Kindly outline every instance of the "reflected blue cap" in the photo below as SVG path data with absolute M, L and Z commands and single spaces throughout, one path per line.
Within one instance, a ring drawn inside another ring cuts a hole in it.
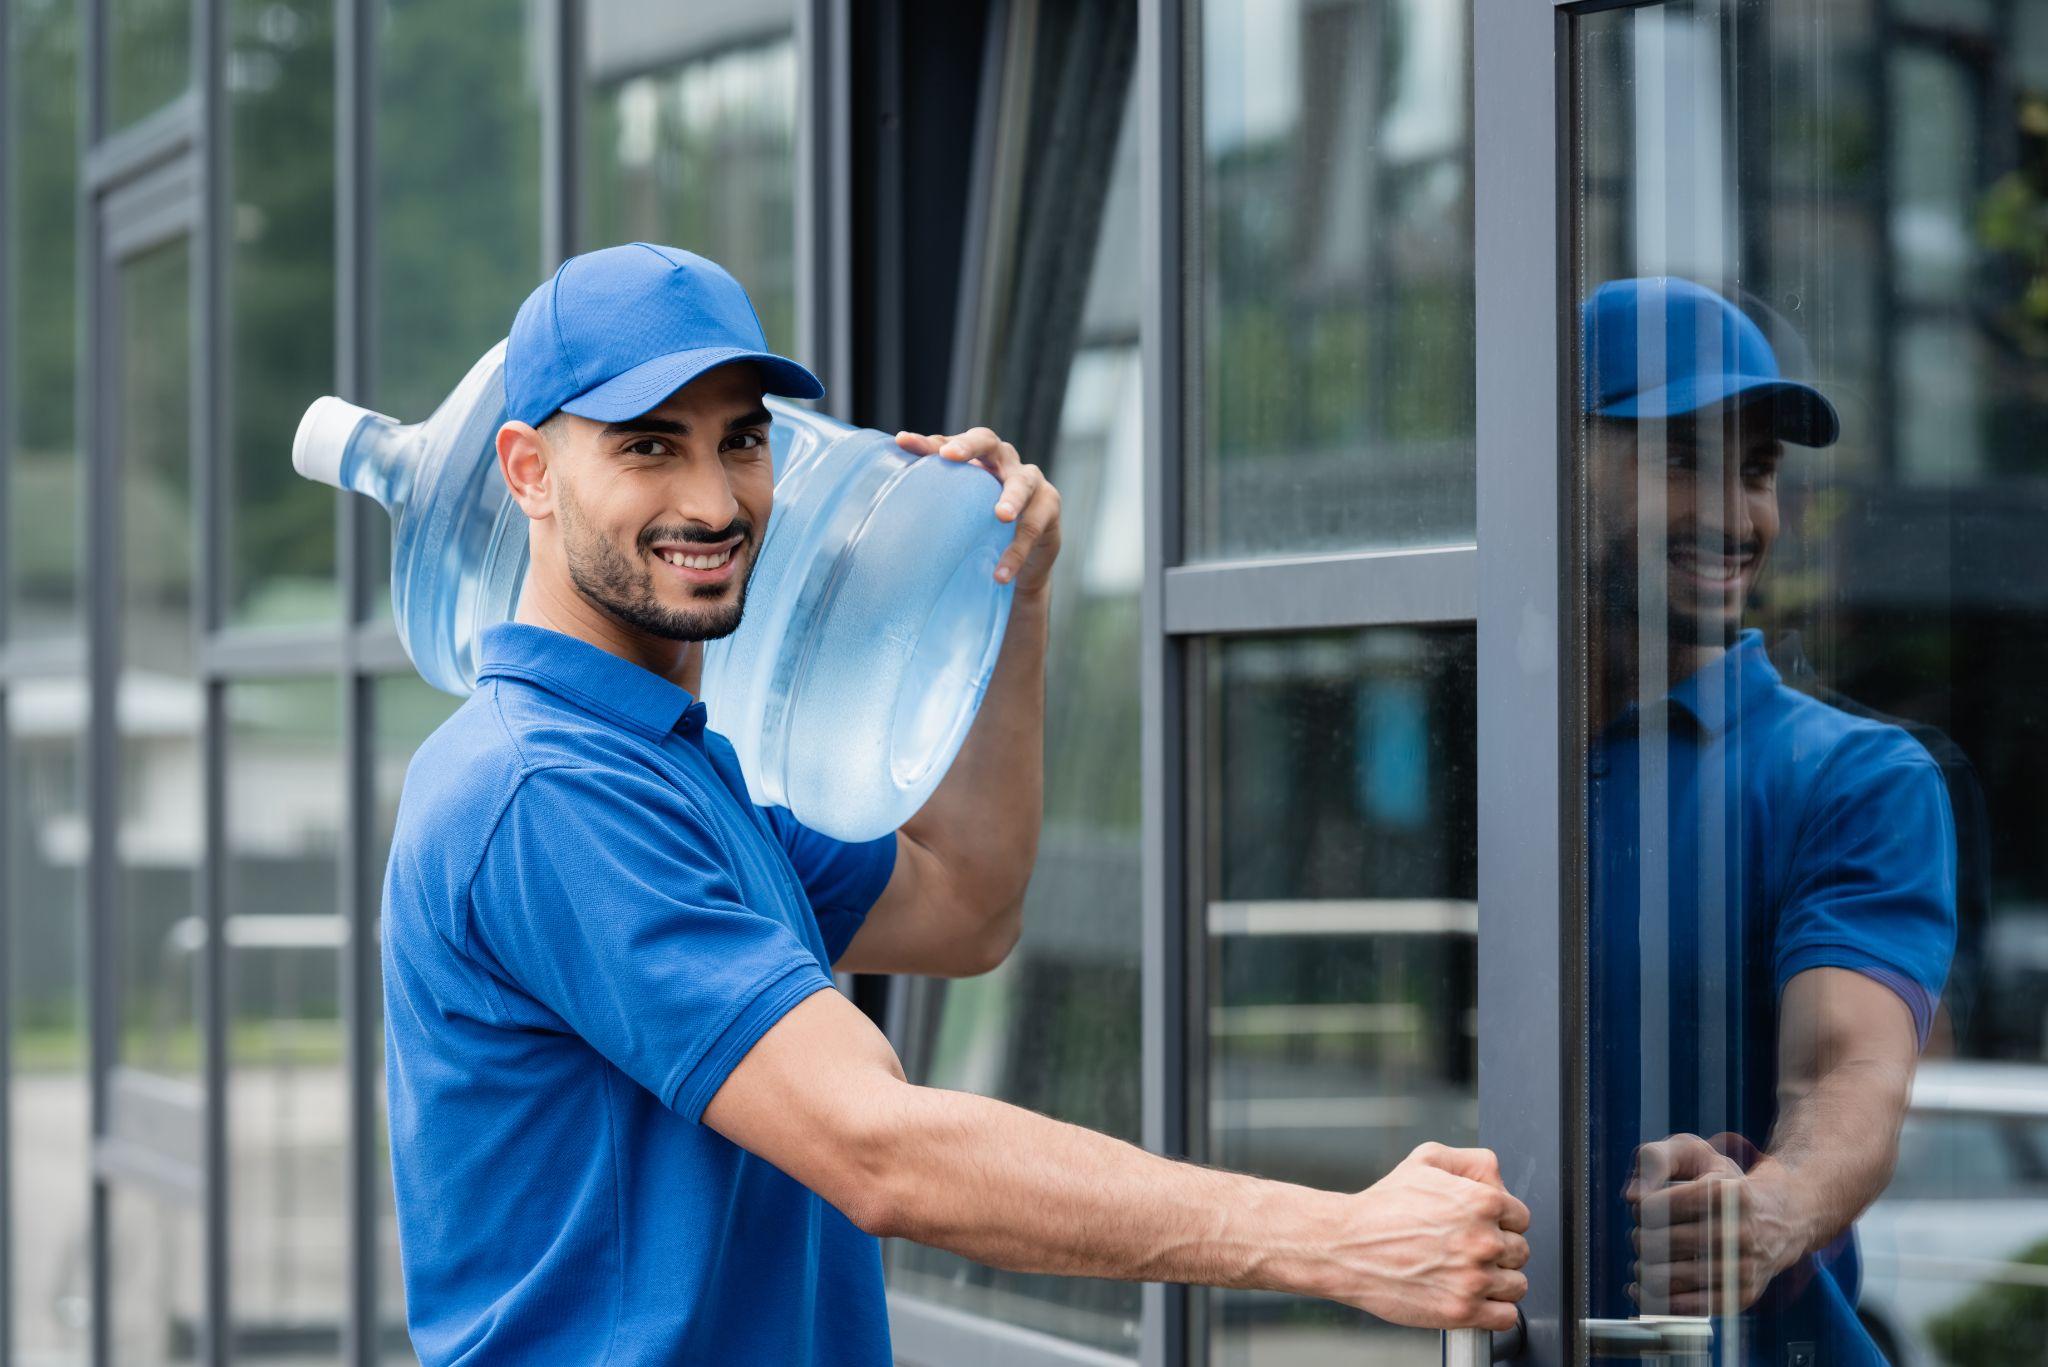
M 1759 326 L 1725 297 L 1694 282 L 1674 276 L 1611 280 L 1596 289 L 1582 307 L 1584 406 L 1589 413 L 1621 419 L 1657 419 L 1694 412 L 1731 398 L 1769 399 L 1775 435 L 1786 441 L 1815 448 L 1833 443 L 1841 431 L 1835 407 L 1812 386 L 1784 379 L 1774 351 Z
M 758 364 L 768 393 L 808 399 L 823 396 L 823 386 L 807 368 L 769 351 L 760 324 L 742 285 L 718 264 L 679 248 L 637 242 L 589 252 L 569 259 L 522 303 L 510 331 L 505 358 L 506 418 L 537 425 L 559 410 L 600 422 L 615 422 L 648 412 L 677 389 L 714 367 L 742 360 Z

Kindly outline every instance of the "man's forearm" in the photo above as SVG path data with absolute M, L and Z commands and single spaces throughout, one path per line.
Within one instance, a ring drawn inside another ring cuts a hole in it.
M 974 724 L 946 777 L 922 809 L 903 828 L 903 834 L 937 856 L 962 906 L 1014 916 L 1036 857 L 1042 807 L 1046 646 L 1049 627 L 1049 593 L 1016 593 L 998 662 Z
M 1898 1133 L 1910 1090 L 1911 1067 L 1892 1060 L 1864 1059 L 1839 1063 L 1802 1095 L 1786 1104 L 1764 1160 L 1750 1173 L 1754 1181 L 1778 1187 L 1796 1216 L 1802 1253 L 1824 1248 L 1845 1230 L 1883 1193 L 1895 1167 Z
M 941 1247 L 986 1264 L 1021 1271 L 1330 1294 L 1327 1266 L 1343 1227 L 1342 1196 L 1168 1160 L 1121 1141 L 980 1096 L 927 1088 L 904 1088 L 893 1130 L 902 1140 L 889 1159 L 882 1232 Z

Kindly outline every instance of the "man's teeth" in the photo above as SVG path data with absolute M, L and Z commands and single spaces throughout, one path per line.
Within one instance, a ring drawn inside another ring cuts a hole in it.
M 1744 562 L 1734 557 L 1704 555 L 1697 552 L 1677 551 L 1672 556 L 1674 564 L 1682 570 L 1703 579 L 1726 582 L 1735 580 L 1739 576 Z
M 659 552 L 661 556 L 671 564 L 680 567 L 701 570 L 712 570 L 724 566 L 731 557 L 733 549 L 729 547 L 714 553 L 693 555 L 673 550 Z

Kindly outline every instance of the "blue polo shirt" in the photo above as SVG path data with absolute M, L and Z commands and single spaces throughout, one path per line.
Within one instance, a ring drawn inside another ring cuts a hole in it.
M 479 688 L 418 750 L 407 771 L 384 888 L 382 937 L 392 1163 L 410 1329 L 422 1363 L 667 1364 L 687 1363 L 888 1364 L 890 1353 L 878 1243 L 815 1194 L 700 1123 L 703 1110 L 736 1063 L 788 1009 L 818 990 L 893 872 L 894 838 L 844 845 L 750 802 L 732 750 L 686 691 L 585 641 L 529 625 L 505 623 L 485 632 Z
M 1589 757 L 1587 822 L 1590 853 L 1588 988 L 1593 1314 L 1617 1318 L 1637 1313 L 1629 1298 L 1632 1212 L 1622 1195 L 1639 1145 L 1680 1133 L 1740 1136 L 1758 1151 L 1766 1149 L 1777 1120 L 1778 999 L 1794 975 L 1820 966 L 1853 970 L 1887 986 L 1909 1007 L 1924 1044 L 1955 945 L 1956 838 L 1942 772 L 1925 748 L 1897 726 L 1849 714 L 1785 686 L 1753 629 L 1647 713 L 1632 707 L 1599 735 Z M 1853 1240 L 1846 1238 L 1781 1275 L 1746 1319 L 1745 1362 L 1781 1367 L 1793 1343 L 1812 1343 L 1815 1367 L 1880 1367 L 1883 1361 L 1853 1314 L 1859 1273 Z

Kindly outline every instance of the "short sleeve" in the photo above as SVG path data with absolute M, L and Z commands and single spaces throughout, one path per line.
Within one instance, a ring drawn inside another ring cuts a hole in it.
M 1790 874 L 1790 895 L 1778 929 L 1775 980 L 1779 991 L 1798 973 L 1823 966 L 1859 971 L 1897 992 L 1910 1008 L 1924 1044 L 1948 972 L 1956 941 L 1956 859 L 1954 825 L 1941 772 L 1925 751 L 1905 732 L 1886 725 L 1854 731 L 1830 754 L 1810 798 Z
M 785 808 L 762 809 L 789 856 L 813 908 L 831 963 L 840 958 L 894 874 L 898 838 L 893 832 L 867 842 L 842 842 L 803 825 Z
M 472 884 L 469 913 L 472 934 L 513 983 L 670 1108 L 695 1122 L 734 1066 L 785 1012 L 831 981 L 812 953 L 787 926 L 742 905 L 715 834 L 682 796 L 663 783 L 610 771 L 561 766 L 525 775 L 492 834 Z

